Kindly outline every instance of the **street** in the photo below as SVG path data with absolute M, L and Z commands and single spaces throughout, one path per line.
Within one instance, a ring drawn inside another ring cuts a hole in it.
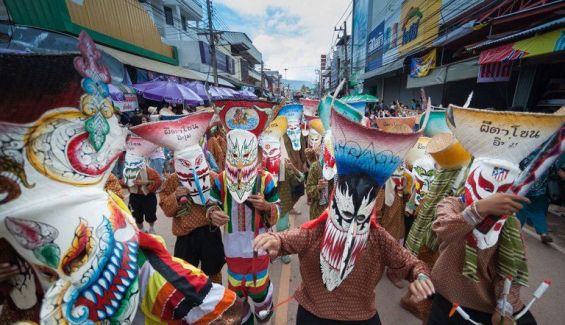
M 533 292 L 544 279 L 550 279 L 552 284 L 540 302 L 536 302 L 532 310 L 538 324 L 558 324 L 557 320 L 565 318 L 565 311 L 561 293 L 565 288 L 565 278 L 562 273 L 565 268 L 565 250 L 560 246 L 553 245 L 549 247 L 541 243 L 533 230 L 527 227 L 524 233 L 524 238 L 526 242 L 529 271 L 530 272 L 529 287 L 523 289 L 521 294 L 523 303 L 528 302 Z M 274 293 L 273 297 L 275 310 L 272 320 L 272 325 L 295 324 L 297 302 L 290 298 L 301 282 L 298 260 L 294 255 L 290 264 L 284 265 L 279 259 L 273 262 L 270 269 L 270 273 L 274 286 Z M 397 289 L 385 276 L 378 285 L 376 294 L 377 306 L 383 324 L 398 324 L 413 325 L 422 324 L 419 320 L 400 307 L 399 302 L 406 289 Z M 171 232 L 171 220 L 163 215 L 162 211 L 158 208 L 158 220 L 156 224 L 157 234 L 163 236 L 171 253 L 173 250 L 175 239 Z M 304 195 L 297 204 L 296 209 L 302 213 L 295 218 L 291 214 L 291 225 L 298 226 L 308 219 L 308 207 Z M 226 269 L 224 266 L 224 284 L 227 284 Z

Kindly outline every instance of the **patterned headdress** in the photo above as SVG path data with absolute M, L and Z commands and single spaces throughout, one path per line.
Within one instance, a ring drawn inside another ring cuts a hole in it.
M 132 132 L 160 146 L 164 146 L 174 150 L 174 158 L 175 170 L 180 181 L 188 190 L 193 202 L 200 205 L 205 205 L 208 200 L 210 191 L 210 178 L 209 167 L 203 151 L 199 144 L 214 114 L 213 112 L 201 112 L 192 114 L 176 120 L 166 120 L 143 124 L 135 127 L 131 128 Z

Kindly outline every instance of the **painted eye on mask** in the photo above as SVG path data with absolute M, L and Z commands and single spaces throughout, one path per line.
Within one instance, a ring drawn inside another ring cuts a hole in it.
M 190 162 L 191 161 L 185 160 L 181 160 L 182 165 L 183 165 L 188 168 L 192 168 L 192 166 Z
M 363 223 L 365 221 L 366 217 L 365 215 L 360 215 L 362 214 L 358 215 L 356 218 L 356 221 L 359 223 Z
M 236 159 L 238 158 L 238 155 L 235 153 L 234 154 L 233 152 L 232 157 Z
M 203 155 L 199 155 L 197 159 L 196 160 L 196 164 L 199 165 L 202 163 L 203 159 Z
M 487 192 L 492 193 L 494 190 L 494 185 L 483 177 L 482 174 L 479 174 L 479 180 L 478 184 L 480 188 L 481 188 Z
M 245 160 L 246 159 L 250 157 L 248 156 L 251 154 L 247 153 L 245 154 L 244 155 Z

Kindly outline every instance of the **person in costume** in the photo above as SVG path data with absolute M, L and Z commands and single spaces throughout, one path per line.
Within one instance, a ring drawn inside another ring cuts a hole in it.
M 338 176 L 334 196 L 328 209 L 318 218 L 303 225 L 299 228 L 280 233 L 270 233 L 257 236 L 253 248 L 259 252 L 267 251 L 272 256 L 298 253 L 302 283 L 294 295 L 299 304 L 296 324 L 333 324 L 337 321 L 349 324 L 380 324 L 374 291 L 386 267 L 394 268 L 395 276 L 412 280 L 410 287 L 416 299 L 424 299 L 435 291 L 427 275 L 427 268 L 407 251 L 381 227 L 377 225 L 374 215 L 376 193 L 401 161 L 405 153 L 413 146 L 420 134 L 393 134 L 365 127 L 348 119 L 335 110 L 332 114 L 332 132 Z M 352 155 L 353 148 L 362 148 L 370 154 L 364 155 Z
M 431 270 L 439 254 L 438 249 L 437 238 L 432 230 L 432 224 L 435 219 L 437 205 L 446 197 L 459 195 L 464 182 L 465 170 L 472 157 L 455 138 L 451 133 L 441 133 L 430 139 L 425 149 L 425 154 L 420 156 L 427 160 L 426 155 L 431 155 L 436 167 L 433 179 L 425 196 L 421 199 L 414 212 L 415 220 L 413 225 L 408 234 L 405 244 L 407 249 L 425 263 Z M 410 300 L 410 294 L 408 291 L 400 301 L 401 306 L 422 320 L 427 320 L 431 307 L 431 301 L 427 300 L 415 303 Z M 420 174 L 427 174 L 427 171 Z M 420 158 L 415 161 L 420 161 Z
M 521 175 L 519 163 L 554 134 L 565 123 L 565 112 L 553 114 L 541 114 L 480 110 L 463 108 L 451 105 L 448 114 L 448 123 L 455 136 L 474 157 L 465 185 L 465 194 L 460 197 L 448 197 L 439 203 L 436 219 L 431 227 L 438 237 L 440 254 L 433 268 L 432 276 L 437 289 L 429 319 L 429 324 L 445 324 L 449 322 L 449 314 L 452 303 L 457 303 L 477 322 L 485 324 L 514 324 L 513 316 L 524 307 L 520 299 L 520 287 L 528 284 L 528 271 L 524 245 L 520 230 L 520 224 L 514 214 L 521 209 L 524 203 L 530 203 L 527 198 L 513 193 L 514 189 L 523 185 L 515 182 L 526 180 Z M 517 324 L 535 324 L 533 317 L 529 314 L 519 320 Z M 454 315 L 452 323 L 464 323 L 459 315 Z M 543 168 L 535 171 L 534 177 L 543 173 Z M 530 174 L 531 170 L 525 168 L 524 173 Z M 505 290 L 506 278 L 509 282 Z
M 151 143 L 138 137 L 129 137 L 127 143 L 127 148 L 123 173 L 124 177 L 124 182 L 128 189 L 130 194 L 129 199 L 129 206 L 136 221 L 137 226 L 141 231 L 145 231 L 144 226 L 144 221 L 150 225 L 147 231 L 153 234 L 155 233 L 154 224 L 157 219 L 157 199 L 156 192 L 161 185 L 161 179 L 158 173 L 152 168 L 148 166 L 147 159 L 157 147 Z
M 433 159 L 427 155 L 425 151 L 430 138 L 426 137 L 421 137 L 415 145 L 409 151 L 406 156 L 405 161 L 406 172 L 413 176 L 413 180 L 412 185 L 409 185 L 411 194 L 410 198 L 406 204 L 405 215 L 405 229 L 406 227 L 405 238 L 406 238 L 417 214 L 418 208 L 422 202 L 424 195 L 428 191 L 429 184 L 427 176 L 434 173 L 435 169 L 433 165 Z M 428 166 L 422 166 L 427 173 L 421 173 L 422 175 L 421 183 L 419 185 L 416 178 L 414 166 L 415 162 L 424 157 L 432 161 L 432 166 L 430 170 L 429 163 L 424 163 Z
M 292 187 L 304 181 L 304 174 L 295 167 L 288 158 L 288 155 L 282 141 L 282 137 L 287 128 L 287 120 L 285 116 L 278 116 L 261 135 L 259 140 L 259 144 L 262 150 L 261 155 L 262 166 L 273 176 L 277 185 L 281 208 L 279 220 L 276 225 L 276 231 L 283 231 L 289 229 L 289 213 L 296 202 L 292 192 Z M 290 256 L 282 256 L 281 261 L 286 264 L 290 263 Z
M 218 165 L 219 171 L 224 170 L 224 165 L 226 157 L 227 145 L 222 125 L 220 123 L 216 123 L 210 127 L 209 132 L 207 139 L 207 143 L 208 149 L 211 154 Z
M 322 156 L 315 160 L 310 167 L 306 184 L 306 191 L 308 198 L 309 206 L 309 219 L 312 220 L 318 217 L 327 209 L 329 202 L 329 197 L 333 191 L 334 186 L 335 166 L 335 160 L 333 154 L 333 146 L 331 142 L 331 134 L 324 137 L 319 149 L 322 153 Z M 325 133 L 325 130 L 321 129 L 316 132 L 321 134 Z
M 377 217 L 380 225 L 402 245 L 403 243 L 405 232 L 404 213 L 407 202 L 410 196 L 407 184 L 407 179 L 404 174 L 404 166 L 399 166 L 385 183 L 384 187 L 377 193 L 376 209 Z
M 269 256 L 264 253 L 256 254 L 252 248 L 252 241 L 257 235 L 267 232 L 278 220 L 281 208 L 276 181 L 272 174 L 262 169 L 258 160 L 258 135 L 267 127 L 274 104 L 262 101 L 217 101 L 218 113 L 221 121 L 228 130 L 225 170 L 219 174 L 212 185 L 210 199 L 215 204 L 208 209 L 207 214 L 215 225 L 225 225 L 223 238 L 228 277 L 228 288 L 236 292 L 244 304 L 242 323 L 248 324 L 253 323 L 255 318 L 259 323 L 267 322 L 272 314 L 272 302 L 273 286 L 269 277 Z M 249 297 L 253 303 L 253 312 L 248 302 Z
M 221 271 L 225 261 L 223 244 L 219 227 L 211 223 L 206 215 L 206 211 L 210 192 L 212 175 L 200 142 L 214 114 L 213 112 L 202 112 L 189 115 L 176 120 L 166 120 L 145 124 L 131 129 L 131 131 L 147 140 L 160 146 L 166 147 L 174 151 L 174 162 L 175 172 L 167 178 L 159 195 L 161 208 L 166 216 L 172 218 L 172 232 L 177 238 L 174 248 L 174 256 L 182 259 L 196 266 L 200 265 L 201 269 L 216 283 L 221 283 L 222 279 Z
M 182 260 L 173 258 L 158 237 L 139 231 L 126 204 L 115 195 L 103 189 L 116 159 L 124 149 L 127 132 L 119 124 L 116 112 L 109 97 L 108 85 L 111 81 L 110 72 L 101 61 L 102 56 L 87 33 L 81 32 L 78 41 L 70 36 L 65 39 L 66 44 L 77 43 L 81 53 L 39 54 L 12 50 L 0 53 L 0 68 L 5 78 L 0 78 L 0 87 L 10 94 L 0 98 L 0 131 L 2 135 L 0 155 L 10 177 L 2 176 L 5 198 L 0 204 L 0 239 L 14 249 L 14 254 L 2 254 L 1 264 L 13 257 L 11 265 L 24 261 L 28 266 L 19 268 L 19 274 L 9 280 L 15 284 L 8 294 L 11 308 L 7 308 L 6 299 L 0 314 L 1 323 L 8 324 L 24 321 L 45 324 L 92 324 L 96 323 L 129 324 L 135 320 L 137 324 L 196 324 L 209 323 L 220 318 L 235 305 L 236 296 L 234 292 L 211 282 L 205 274 Z M 38 304 L 39 313 L 21 313 Z M 27 31 L 48 35 L 48 31 L 31 29 Z M 22 96 L 23 92 L 34 96 Z M 9 311 L 16 311 L 6 317 Z
M 306 139 L 302 134 L 301 126 L 301 122 L 303 118 L 303 106 L 300 104 L 289 104 L 282 107 L 277 116 L 284 116 L 287 120 L 287 128 L 286 132 L 283 136 L 284 145 L 292 165 L 301 172 L 304 173 L 308 172 L 307 162 L 304 151 L 307 146 Z M 304 183 L 294 184 L 292 188 L 293 203 L 291 209 L 291 214 L 300 214 L 293 207 L 304 193 Z M 279 222 L 282 224 L 277 226 L 278 229 L 288 229 L 288 219 L 283 218 Z

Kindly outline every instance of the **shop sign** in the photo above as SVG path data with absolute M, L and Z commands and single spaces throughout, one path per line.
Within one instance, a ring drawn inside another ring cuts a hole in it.
M 479 74 L 477 80 L 478 83 L 505 82 L 510 81 L 512 66 L 512 62 L 498 62 L 496 63 L 492 63 L 480 65 Z
M 113 104 L 116 110 L 120 112 L 126 112 L 133 111 L 138 109 L 138 105 L 137 96 L 134 94 L 124 94 L 124 100 L 120 101 L 113 101 Z

